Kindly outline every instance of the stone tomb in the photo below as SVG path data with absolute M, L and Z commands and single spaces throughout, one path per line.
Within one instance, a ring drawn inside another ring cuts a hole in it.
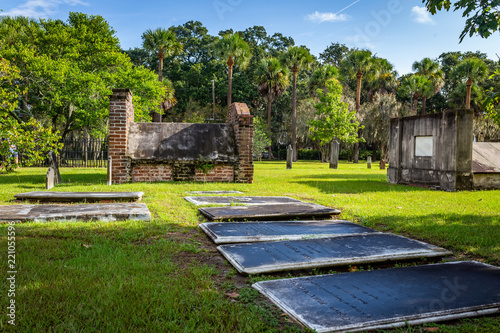
M 228 206 L 232 204 L 255 205 L 275 204 L 294 203 L 301 203 L 301 201 L 299 200 L 283 196 L 203 196 L 201 197 L 185 197 L 186 200 L 198 206 L 207 205 L 224 205 Z
M 336 237 L 342 236 L 349 234 L 378 233 L 377 231 L 370 229 L 348 221 L 337 220 L 335 221 L 279 221 L 271 222 L 267 221 L 259 222 L 226 222 L 204 223 L 199 225 L 202 230 L 217 244 L 232 243 L 255 242 L 282 240 L 289 240 L 313 238 Z
M 21 193 L 13 196 L 18 200 L 25 200 L 43 202 L 90 202 L 113 201 L 141 201 L 144 192 L 57 192 L 35 191 L 33 192 Z
M 253 286 L 288 314 L 304 325 L 318 332 L 328 332 L 347 331 L 351 332 L 407 326 L 406 324 L 419 324 L 496 313 L 500 311 L 500 268 L 476 262 L 453 262 L 429 265 L 317 276 L 258 282 Z
M 113 204 L 89 204 L 67 205 L 16 205 L 0 206 L 0 221 L 29 221 L 42 222 L 55 220 L 78 221 L 98 220 L 103 221 L 130 220 L 141 220 L 148 221 L 152 218 L 150 212 L 145 204 L 137 203 L 115 203 Z
M 298 202 L 300 203 L 279 204 L 257 205 L 245 206 L 213 207 L 199 208 L 199 211 L 206 217 L 211 220 L 226 220 L 230 219 L 237 220 L 257 220 L 280 219 L 284 218 L 293 219 L 299 217 L 328 217 L 341 214 L 339 210 L 324 206 L 311 203 L 306 203 Z
M 337 237 L 253 243 L 229 244 L 216 247 L 224 256 L 240 273 L 249 274 L 257 274 L 288 270 L 310 269 L 324 267 L 361 264 L 428 257 L 440 257 L 452 254 L 448 250 L 415 240 L 392 234 L 373 233 L 369 234 L 352 235 Z

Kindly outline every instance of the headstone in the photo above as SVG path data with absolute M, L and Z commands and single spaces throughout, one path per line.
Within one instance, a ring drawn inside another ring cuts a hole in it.
M 500 268 L 476 262 L 453 262 L 430 265 L 336 274 L 257 282 L 253 286 L 294 319 L 312 330 L 319 332 L 347 332 L 386 329 L 411 325 L 496 313 L 500 312 Z
M 0 206 L 0 221 L 28 221 L 43 222 L 56 220 L 63 221 L 87 221 L 91 220 L 106 221 L 129 220 L 139 220 L 148 221 L 151 219 L 151 215 L 146 205 L 139 203 L 114 203 L 110 204 L 89 204 L 67 205 L 18 205 Z
M 329 168 L 332 169 L 336 169 L 338 168 L 339 148 L 339 142 L 335 140 L 334 140 L 330 142 L 330 163 Z
M 278 221 L 272 222 L 268 221 L 258 222 L 231 222 L 209 223 L 203 223 L 198 226 L 217 244 L 270 241 L 281 240 L 290 240 L 312 238 L 337 237 L 349 234 L 376 233 L 377 231 L 351 222 L 339 220 L 333 221 Z
M 291 145 L 289 145 L 287 149 L 287 169 L 292 169 L 293 153 L 293 149 Z
M 372 233 L 329 238 L 278 241 L 272 242 L 248 243 L 222 245 L 217 248 L 240 273 L 249 274 L 258 274 L 289 270 L 310 269 L 324 267 L 351 265 L 429 257 L 441 257 L 452 253 L 448 250 L 432 245 L 393 234 Z
M 367 158 L 367 168 L 370 169 L 371 169 L 372 163 L 372 158 L 373 157 L 369 156 Z
M 225 191 L 219 190 L 221 191 L 189 191 L 186 193 L 191 194 L 195 194 L 199 195 L 206 194 L 243 194 L 243 192 L 239 191 Z
M 107 186 L 112 185 L 112 157 L 110 156 L 108 157 L 107 174 Z
M 48 190 L 54 187 L 55 180 L 55 176 L 54 169 L 51 167 L 49 167 L 47 172 L 46 175 L 46 189 Z
M 291 198 L 282 196 L 203 196 L 201 197 L 185 197 L 185 201 L 186 200 L 198 206 L 205 205 L 226 205 L 228 206 L 233 204 L 254 205 L 274 204 L 293 203 L 301 203 L 301 201 L 296 199 Z
M 382 158 L 379 163 L 379 166 L 381 170 L 385 170 L 386 166 L 386 164 L 384 160 Z
M 324 206 L 311 203 L 291 203 L 289 204 L 276 204 L 262 205 L 240 206 L 218 207 L 209 207 L 199 208 L 199 211 L 206 217 L 211 220 L 226 220 L 230 219 L 235 220 L 255 220 L 284 219 L 282 218 L 290 219 L 310 217 L 328 217 L 340 214 L 339 210 Z
M 54 185 L 60 184 L 62 181 L 61 176 L 59 171 L 59 167 L 57 162 L 57 158 L 56 154 L 52 151 L 51 150 L 48 154 L 50 165 L 50 167 L 52 167 L 54 171 Z
M 88 202 L 111 201 L 141 201 L 144 192 L 57 192 L 35 191 L 33 192 L 21 193 L 14 196 L 17 200 L 28 200 L 42 202 Z

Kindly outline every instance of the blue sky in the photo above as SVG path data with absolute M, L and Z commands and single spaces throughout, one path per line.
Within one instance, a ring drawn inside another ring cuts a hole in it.
M 238 0 L 173 1 L 91 0 L 2 0 L 0 7 L 3 11 L 2 15 L 21 15 L 36 18 L 56 18 L 66 20 L 70 11 L 76 11 L 103 16 L 115 30 L 123 49 L 141 46 L 141 34 L 147 29 L 159 27 L 167 28 L 173 25 L 180 25 L 190 20 L 200 20 L 208 29 L 210 34 L 215 35 L 221 30 L 229 29 L 242 30 L 255 25 L 263 25 L 269 34 L 280 32 L 287 36 L 293 37 L 297 45 L 306 45 L 316 56 L 333 42 L 343 43 L 350 47 L 367 48 L 381 57 L 388 59 L 396 68 L 400 75 L 410 72 L 412 63 L 425 57 L 437 58 L 442 52 L 455 51 L 479 51 L 487 53 L 490 59 L 498 60 L 496 54 L 500 55 L 500 36 L 498 32 L 488 39 L 466 37 L 462 43 L 458 43 L 465 20 L 460 13 L 442 12 L 432 16 L 426 12 L 420 0 L 329 0 L 288 1 Z

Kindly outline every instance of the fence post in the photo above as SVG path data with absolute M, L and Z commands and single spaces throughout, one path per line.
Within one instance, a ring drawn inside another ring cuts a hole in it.
M 107 174 L 107 185 L 112 185 L 112 160 L 111 156 L 108 157 Z

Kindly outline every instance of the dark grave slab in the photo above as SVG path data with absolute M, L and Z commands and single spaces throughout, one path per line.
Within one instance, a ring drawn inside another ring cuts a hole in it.
M 392 234 L 373 233 L 366 234 L 324 238 L 253 243 L 230 244 L 218 246 L 218 249 L 240 273 L 249 274 L 269 273 L 278 271 L 308 269 L 323 267 L 340 266 L 362 264 L 427 257 L 441 257 L 452 253 L 448 250 L 415 240 Z
M 18 200 L 24 200 L 44 202 L 90 202 L 113 201 L 140 201 L 144 193 L 142 192 L 59 192 L 34 191 L 34 192 L 21 193 L 13 196 Z
M 283 221 L 241 222 L 220 222 L 204 223 L 199 225 L 202 230 L 217 244 L 232 243 L 257 242 L 283 240 L 291 240 L 313 238 L 336 237 L 342 236 L 349 234 L 378 233 L 377 231 L 351 222 L 339 220 L 333 221 Z
M 288 314 L 304 325 L 318 332 L 351 332 L 399 327 L 409 324 L 419 324 L 496 313 L 500 312 L 500 268 L 476 262 L 454 262 L 429 265 L 317 276 L 258 282 L 253 286 Z
M 207 205 L 224 205 L 228 206 L 232 204 L 255 205 L 274 204 L 297 203 L 301 203 L 302 201 L 288 197 L 282 196 L 202 196 L 196 197 L 192 196 L 190 197 L 185 197 L 186 200 L 198 206 Z
M 30 221 L 41 222 L 58 220 L 71 221 L 87 221 L 92 220 L 105 221 L 128 220 L 141 220 L 148 221 L 151 219 L 151 215 L 146 205 L 139 203 L 113 203 L 109 204 L 88 204 L 66 205 L 18 205 L 0 206 L 0 221 Z
M 206 194 L 243 194 L 243 192 L 239 191 L 190 191 L 186 193 L 193 194 L 201 195 Z
M 241 206 L 219 207 L 213 207 L 199 208 L 199 211 L 210 220 L 226 220 L 230 219 L 237 220 L 258 220 L 281 219 L 285 218 L 292 219 L 302 217 L 327 217 L 340 214 L 339 210 L 316 204 L 299 202 L 301 203 L 277 204 L 261 205 Z

